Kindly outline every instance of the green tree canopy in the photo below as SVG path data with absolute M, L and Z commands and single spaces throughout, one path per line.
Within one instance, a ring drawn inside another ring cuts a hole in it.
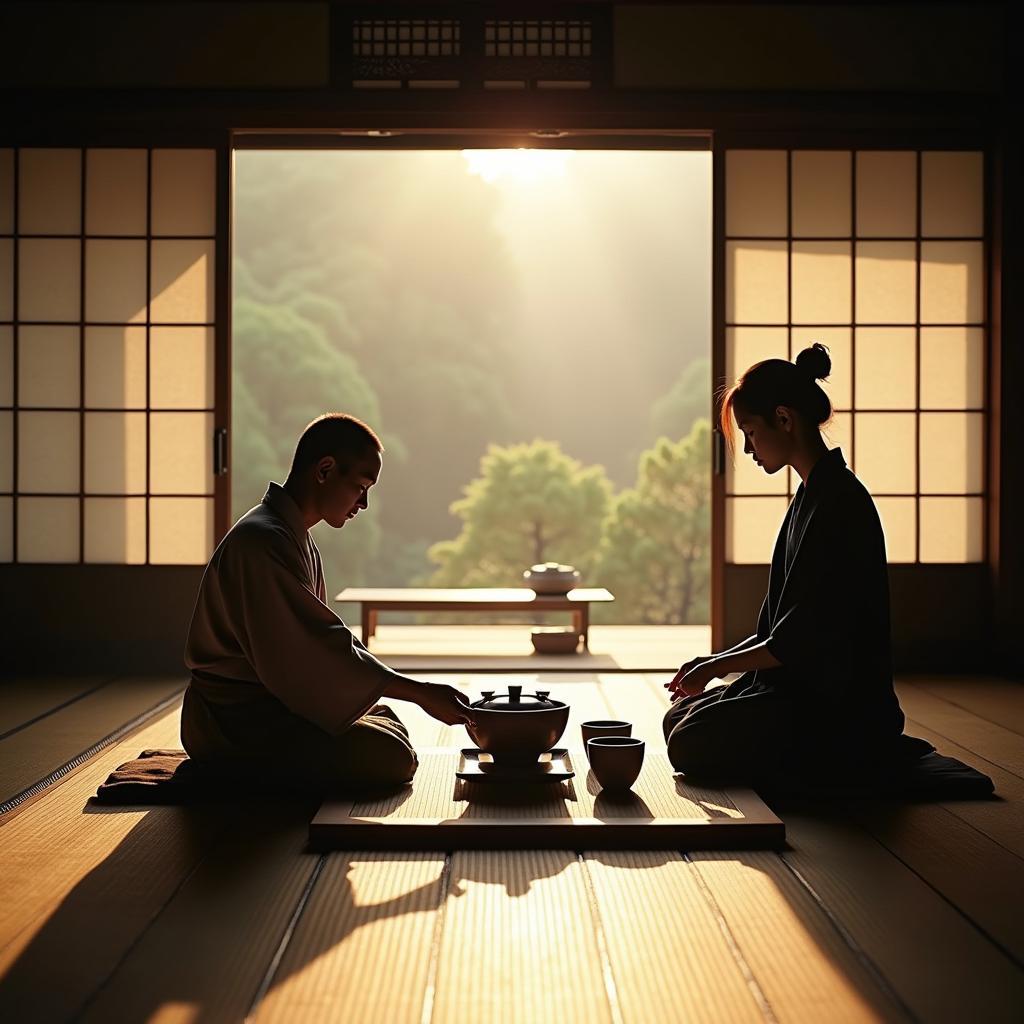
M 710 523 L 710 428 L 707 420 L 699 420 L 686 437 L 676 443 L 662 436 L 641 458 L 636 486 L 618 495 L 606 522 L 594 581 L 615 593 L 619 606 L 629 608 L 636 621 L 654 624 L 706 623 L 709 615 Z
M 531 443 L 489 447 L 480 464 L 480 475 L 465 488 L 465 496 L 451 505 L 451 512 L 464 522 L 459 537 L 433 545 L 428 555 L 438 565 L 432 583 L 442 586 L 504 586 L 520 584 L 522 571 L 533 563 L 555 560 L 572 564 L 586 574 L 592 568 L 601 536 L 601 528 L 610 504 L 611 486 L 602 466 L 586 466 L 562 452 L 556 441 L 536 440 Z

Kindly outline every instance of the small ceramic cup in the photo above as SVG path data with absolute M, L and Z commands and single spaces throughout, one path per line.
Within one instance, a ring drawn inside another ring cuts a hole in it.
M 623 736 L 601 736 L 590 739 L 586 744 L 591 768 L 602 788 L 609 790 L 622 790 L 630 788 L 640 773 L 644 757 L 645 745 L 642 739 Z
M 590 739 L 602 736 L 618 736 L 627 737 L 631 736 L 631 723 L 618 720 L 592 720 L 581 723 L 581 731 L 584 748 L 589 759 L 588 743 Z

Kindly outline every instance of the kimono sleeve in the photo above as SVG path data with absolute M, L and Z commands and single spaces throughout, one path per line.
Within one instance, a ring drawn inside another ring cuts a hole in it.
M 290 710 L 334 735 L 344 730 L 373 706 L 393 681 L 403 678 L 365 651 L 342 620 L 310 589 L 309 582 L 303 578 L 301 559 L 293 558 L 286 544 L 274 544 L 257 551 L 237 552 L 230 569 L 236 612 L 236 634 L 245 655 L 262 684 Z

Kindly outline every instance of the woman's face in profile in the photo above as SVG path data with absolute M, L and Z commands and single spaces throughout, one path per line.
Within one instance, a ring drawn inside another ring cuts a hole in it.
M 788 464 L 788 456 L 790 445 L 790 435 L 782 426 L 770 424 L 764 417 L 736 410 L 735 418 L 736 423 L 744 438 L 744 453 L 752 457 L 757 465 L 767 474 L 772 475 Z

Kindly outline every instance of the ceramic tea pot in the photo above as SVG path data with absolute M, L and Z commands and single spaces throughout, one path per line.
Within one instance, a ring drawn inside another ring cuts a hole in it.
M 533 694 L 524 694 L 522 685 L 509 685 L 507 693 L 497 694 L 493 691 L 482 691 L 482 698 L 472 704 L 476 727 L 467 729 L 479 748 L 492 755 L 496 764 L 527 764 L 536 762 L 540 754 L 552 748 L 561 736 L 568 721 L 569 707 L 566 703 L 550 698 L 550 691 L 540 690 Z

